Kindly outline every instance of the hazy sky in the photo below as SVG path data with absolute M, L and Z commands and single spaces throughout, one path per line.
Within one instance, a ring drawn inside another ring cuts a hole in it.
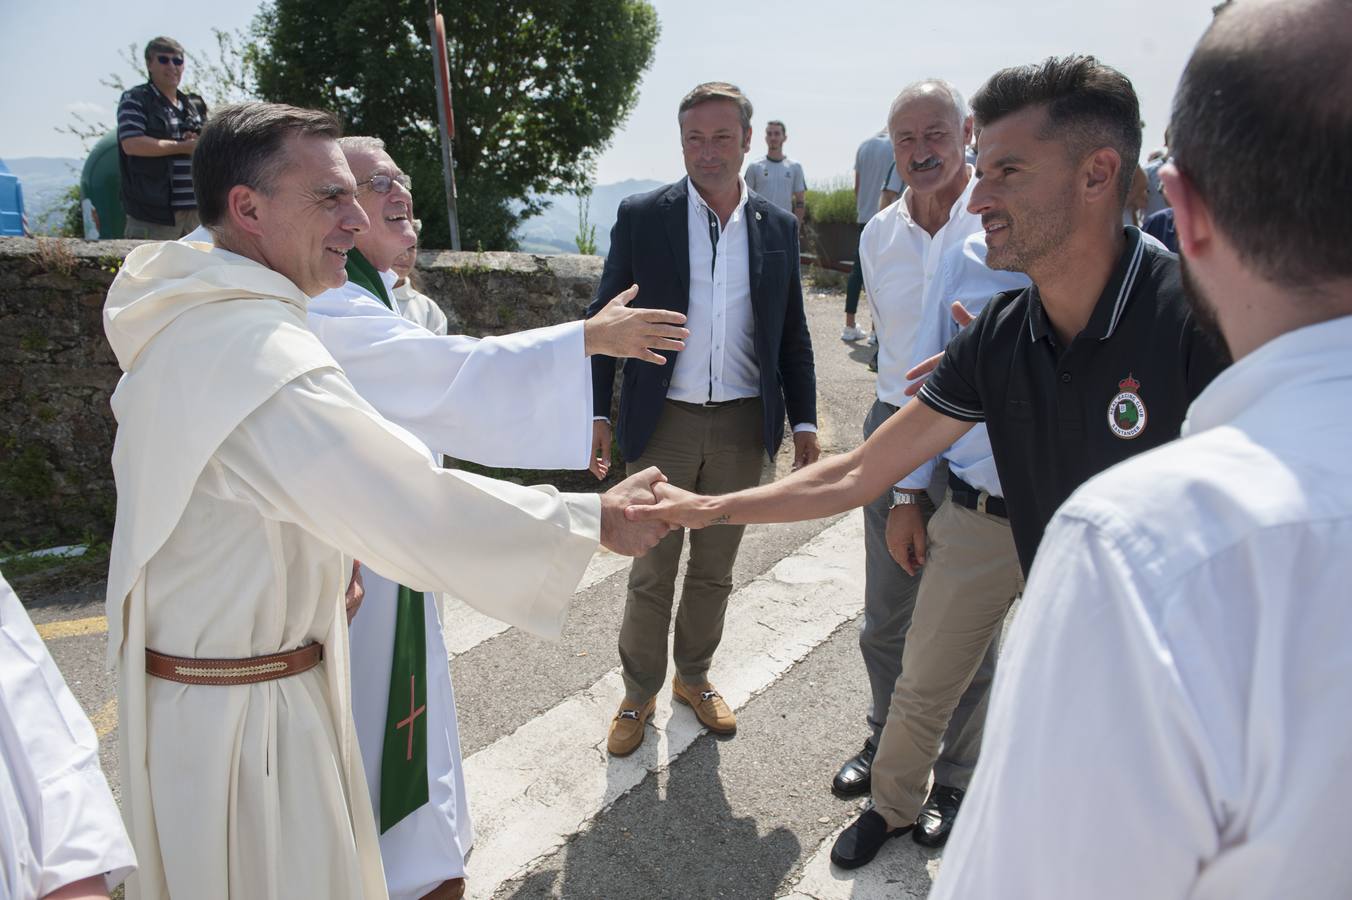
M 628 178 L 674 179 L 682 174 L 675 111 L 681 96 L 701 80 L 729 80 L 742 86 L 757 110 L 753 155 L 764 151 L 760 127 L 766 119 L 783 119 L 788 125 L 787 153 L 802 162 L 810 183 L 849 175 L 857 143 L 882 126 L 891 98 L 909 81 L 932 76 L 948 78 L 969 96 L 995 69 L 1068 52 L 1091 52 L 1130 75 L 1141 98 L 1147 149 L 1160 144 L 1172 94 L 1187 55 L 1210 19 L 1213 0 L 1026 0 L 1022 3 L 970 0 L 962 4 L 925 4 L 879 0 L 690 3 L 686 0 L 655 0 L 663 32 L 653 65 L 644 78 L 637 106 L 600 161 L 596 181 L 608 183 Z M 78 141 L 53 130 L 78 109 L 112 124 L 117 92 L 98 84 L 111 71 L 124 71 L 118 48 L 166 32 L 194 50 L 212 47 L 211 28 L 233 29 L 247 24 L 257 6 L 256 2 L 162 3 L 145 0 L 0 0 L 0 33 L 8 34 L 5 87 L 0 90 L 0 157 L 83 155 Z M 717 8 L 717 21 L 702 11 Z

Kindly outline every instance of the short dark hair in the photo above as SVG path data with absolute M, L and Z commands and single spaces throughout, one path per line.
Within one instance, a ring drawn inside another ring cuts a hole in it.
M 678 117 L 689 109 L 706 102 L 718 100 L 733 102 L 738 106 L 743 131 L 750 129 L 753 112 L 752 104 L 737 86 L 726 82 L 706 82 L 697 86 L 682 99 L 678 109 Z
M 785 136 L 787 136 L 787 128 L 783 121 L 775 119 L 767 121 L 766 126 L 767 131 L 770 126 L 778 125 L 781 129 Z
M 341 125 L 336 117 L 328 112 L 272 103 L 238 103 L 223 107 L 204 127 L 193 155 L 193 183 L 200 221 L 209 227 L 224 222 L 228 195 L 233 186 L 244 185 L 266 194 L 271 191 L 287 139 L 293 136 L 320 136 L 336 139 L 341 136 Z
M 145 47 L 144 56 L 145 62 L 148 66 L 153 55 L 157 53 L 176 53 L 182 56 L 187 54 L 184 47 L 174 39 L 164 36 L 159 36 L 151 39 Z
M 1311 4 L 1298 4 L 1297 8 L 1265 7 L 1250 13 L 1241 6 L 1222 6 L 1188 62 L 1173 101 L 1169 147 L 1174 164 L 1193 184 L 1219 227 L 1249 267 L 1269 280 L 1297 288 L 1352 277 L 1352 255 L 1347 244 L 1352 231 L 1352 207 L 1346 190 L 1352 183 L 1352 90 L 1347 79 L 1348 35 L 1344 4 L 1323 5 L 1334 17 L 1311 13 Z
M 1142 138 L 1139 102 L 1130 80 L 1122 73 L 1087 54 L 1048 58 L 1040 63 L 1007 68 L 995 73 L 971 99 L 976 126 L 980 128 L 1031 106 L 1044 106 L 1048 113 L 1048 126 L 1042 138 L 1063 140 L 1072 156 L 1079 157 L 1103 145 L 1115 149 L 1120 157 L 1119 198 L 1125 204 L 1139 160 Z

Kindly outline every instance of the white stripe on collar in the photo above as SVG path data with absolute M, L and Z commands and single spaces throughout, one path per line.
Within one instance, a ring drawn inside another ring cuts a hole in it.
M 1145 243 L 1138 230 L 1129 225 L 1128 230 L 1129 239 L 1134 239 L 1135 245 L 1116 299 L 1112 316 L 1107 331 L 1100 340 L 1105 342 L 1112 336 L 1125 308 L 1127 299 L 1132 291 L 1144 252 Z

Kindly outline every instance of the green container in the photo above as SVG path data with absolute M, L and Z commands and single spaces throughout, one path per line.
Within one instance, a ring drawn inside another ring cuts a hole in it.
M 125 214 L 120 199 L 120 174 L 116 131 L 103 135 L 94 146 L 84 164 L 80 184 L 82 199 L 88 199 L 96 211 L 99 239 L 115 239 L 124 237 L 125 227 Z

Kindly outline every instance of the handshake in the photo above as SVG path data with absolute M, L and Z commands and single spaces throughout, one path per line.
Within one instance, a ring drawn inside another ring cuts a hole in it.
M 627 556 L 642 556 L 671 531 L 681 527 L 702 527 L 719 521 L 700 513 L 700 502 L 706 498 L 671 486 L 657 467 L 650 467 L 620 482 L 601 496 L 601 543 L 609 550 Z

